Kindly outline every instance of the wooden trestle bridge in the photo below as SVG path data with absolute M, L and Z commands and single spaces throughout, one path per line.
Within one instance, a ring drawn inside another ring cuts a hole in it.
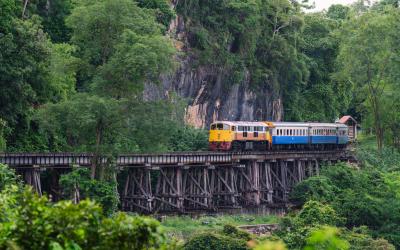
M 115 164 L 121 179 L 119 185 L 122 209 L 126 211 L 133 211 L 141 213 L 207 211 L 217 211 L 221 209 L 227 209 L 249 207 L 264 205 L 273 207 L 282 206 L 288 203 L 288 195 L 295 184 L 310 176 L 319 174 L 321 164 L 330 164 L 340 161 L 348 161 L 353 158 L 349 152 L 340 150 L 330 151 L 310 151 L 248 152 L 192 152 L 157 154 L 130 154 L 118 156 Z M 4 163 L 17 170 L 28 184 L 32 185 L 38 193 L 42 193 L 41 175 L 50 172 L 52 177 L 49 185 L 56 188 L 60 174 L 70 171 L 73 166 L 82 167 L 90 167 L 94 159 L 92 154 L 56 153 L 46 153 L 18 154 L 0 154 L 0 163 Z

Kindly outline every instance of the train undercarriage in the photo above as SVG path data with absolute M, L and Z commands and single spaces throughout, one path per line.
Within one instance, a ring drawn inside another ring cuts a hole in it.
M 232 142 L 214 142 L 210 143 L 209 149 L 212 151 L 269 151 L 290 150 L 294 150 L 292 151 L 299 150 L 303 151 L 306 150 L 321 150 L 319 151 L 330 150 L 345 149 L 347 146 L 347 144 L 288 144 L 272 145 L 267 141 L 234 141 Z

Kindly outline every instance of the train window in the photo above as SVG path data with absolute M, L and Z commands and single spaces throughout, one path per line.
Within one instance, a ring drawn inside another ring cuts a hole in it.
M 211 130 L 215 130 L 216 128 L 216 124 L 212 124 L 211 126 Z
M 231 128 L 232 131 L 235 131 L 236 129 L 235 125 L 234 127 L 233 125 Z
M 222 130 L 223 128 L 223 124 L 217 124 L 216 126 L 218 130 Z
M 243 137 L 247 137 L 247 132 L 243 132 Z
M 230 130 L 230 126 L 226 124 L 223 125 L 223 130 Z
M 258 132 L 255 132 L 253 133 L 254 137 L 258 137 Z
M 243 131 L 243 129 L 244 131 L 243 126 L 238 126 L 238 131 Z

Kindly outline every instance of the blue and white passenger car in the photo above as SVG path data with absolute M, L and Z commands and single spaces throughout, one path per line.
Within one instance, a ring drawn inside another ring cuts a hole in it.
M 274 122 L 271 130 L 272 144 L 272 148 L 277 149 L 288 149 L 299 148 L 297 149 L 308 148 L 323 149 L 344 147 L 348 142 L 348 129 L 346 125 L 333 123 L 308 123 L 286 122 Z

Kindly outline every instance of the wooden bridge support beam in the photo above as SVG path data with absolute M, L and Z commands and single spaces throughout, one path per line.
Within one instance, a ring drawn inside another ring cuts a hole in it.
M 238 172 L 238 190 L 241 199 L 240 204 L 246 206 L 257 206 L 261 204 L 261 197 L 260 174 L 260 165 L 262 161 L 260 162 L 253 160 L 248 161 L 241 165 Z
M 149 213 L 153 212 L 153 201 L 154 197 L 152 193 L 151 180 L 151 170 L 142 166 L 141 168 L 129 168 L 126 178 L 122 195 L 121 200 L 122 209 L 128 211 L 138 211 L 144 213 Z
M 213 203 L 215 208 L 234 208 L 239 206 L 238 199 L 239 196 L 237 184 L 237 174 L 238 170 L 232 165 L 230 166 L 226 166 L 216 167 L 211 170 L 211 192 L 213 196 Z
M 155 211 L 175 211 L 184 212 L 184 199 L 182 189 L 183 182 L 182 175 L 182 165 L 177 167 L 159 167 L 159 173 L 155 194 Z
M 211 184 L 210 182 L 208 166 L 200 166 L 192 167 L 186 166 L 188 167 L 184 167 L 183 176 L 183 187 L 184 206 L 186 210 L 207 210 L 212 209 L 212 205 Z
M 42 188 L 40 174 L 40 167 L 36 165 L 35 165 L 31 168 L 23 169 L 22 172 L 23 178 L 26 184 L 32 186 L 33 190 L 35 190 L 38 195 L 41 196 L 42 194 Z

